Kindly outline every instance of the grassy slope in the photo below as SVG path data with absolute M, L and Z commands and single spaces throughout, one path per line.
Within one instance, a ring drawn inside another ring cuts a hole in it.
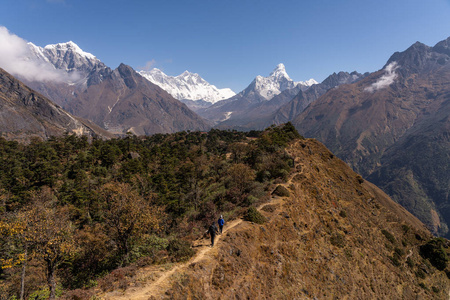
M 281 206 L 266 206 L 264 214 L 270 219 L 265 225 L 258 225 L 245 222 L 226 234 L 212 259 L 200 261 L 192 264 L 184 271 L 171 278 L 172 284 L 164 296 L 175 299 L 197 298 L 206 299 L 276 298 L 291 299 L 298 297 L 328 299 L 336 297 L 344 299 L 371 299 L 375 298 L 394 299 L 410 299 L 417 295 L 430 299 L 444 299 L 450 288 L 446 274 L 437 270 L 419 256 L 418 246 L 431 236 L 420 221 L 390 199 L 380 190 L 370 183 L 361 183 L 361 178 L 316 140 L 297 141 L 290 151 L 296 158 L 296 173 L 288 187 L 292 193 Z M 396 249 L 400 256 L 394 259 Z M 415 274 L 425 274 L 422 279 Z

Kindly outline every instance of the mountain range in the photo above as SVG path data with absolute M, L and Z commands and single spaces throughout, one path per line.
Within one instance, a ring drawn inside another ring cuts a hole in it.
M 208 107 L 197 111 L 201 116 L 217 124 L 229 120 L 241 119 L 243 114 L 249 110 L 262 103 L 269 101 L 277 96 L 290 99 L 301 90 L 306 90 L 312 85 L 318 83 L 313 79 L 306 81 L 295 82 L 289 77 L 283 64 L 279 64 L 270 74 L 268 77 L 258 76 L 250 83 L 248 87 L 235 96 L 217 103 Z M 248 119 L 248 115 L 243 118 Z
M 305 89 L 298 86 L 285 90 L 271 99 L 267 101 L 256 103 L 241 111 L 236 111 L 227 119 L 221 122 L 216 126 L 223 129 L 232 128 L 242 130 L 263 130 L 272 125 L 277 125 L 291 121 L 307 107 L 311 103 L 329 90 L 340 85 L 355 82 L 367 76 L 367 74 L 361 74 L 355 71 L 351 73 L 342 72 L 334 73 L 329 76 L 321 83 L 316 83 Z
M 71 113 L 77 116 L 91 120 L 101 127 L 115 134 L 123 134 L 129 131 L 137 135 L 148 135 L 156 133 L 164 133 L 188 130 L 206 130 L 210 128 L 209 122 L 204 120 L 193 112 L 184 104 L 174 98 L 158 86 L 145 79 L 130 67 L 123 64 L 113 71 L 93 55 L 82 50 L 73 42 L 54 44 L 42 48 L 29 43 L 30 51 L 29 59 L 48 65 L 57 70 L 62 71 L 65 76 L 63 81 L 36 81 L 23 79 L 28 85 L 45 95 Z
M 258 76 L 241 92 L 227 99 L 218 100 L 227 96 L 195 74 L 187 72 L 175 77 L 168 76 L 158 70 L 149 71 L 160 81 L 171 87 L 171 92 L 184 99 L 192 109 L 146 78 L 144 71 L 140 74 L 124 64 L 112 70 L 93 55 L 82 50 L 73 42 L 38 47 L 30 43 L 28 56 L 23 59 L 36 61 L 45 69 L 58 71 L 58 80 L 39 81 L 24 77 L 19 79 L 38 92 L 27 89 L 29 94 L 46 96 L 54 102 L 58 111 L 52 115 L 71 115 L 90 120 L 111 133 L 122 134 L 130 131 L 138 136 L 187 130 L 207 130 L 213 126 L 224 129 L 263 129 L 273 124 L 279 124 L 291 121 L 304 136 L 317 138 L 362 175 L 375 183 L 429 226 L 435 234 L 447 235 L 450 218 L 449 199 L 450 187 L 449 150 L 450 40 L 446 39 L 431 47 L 418 42 L 403 52 L 394 53 L 381 70 L 372 73 L 342 72 L 332 74 L 321 83 L 311 80 L 304 82 L 295 82 L 289 77 L 283 64 L 279 64 L 268 77 Z M 9 132 L 8 125 L 15 124 L 10 120 L 4 119 L 2 134 Z M 82 126 L 77 123 L 57 132 L 78 130 Z M 53 131 L 44 129 L 40 137 L 48 137 Z M 209 98 L 204 95 L 213 95 L 218 98 Z M 24 131 L 18 135 L 25 136 L 28 131 Z
M 235 92 L 228 88 L 218 89 L 216 86 L 212 85 L 202 78 L 201 78 L 199 74 L 186 71 L 177 76 L 168 76 L 160 70 L 156 68 L 149 71 L 139 71 L 139 74 L 153 83 L 159 86 L 170 94 L 175 98 L 187 104 L 191 108 L 195 110 L 198 107 L 208 106 L 217 102 L 231 97 L 235 95 Z
M 402 52 L 397 52 L 393 54 L 382 69 L 353 84 L 343 85 L 329 91 L 312 103 L 292 121 L 295 126 L 305 136 L 317 138 L 362 175 L 375 183 L 401 204 L 421 219 L 435 234 L 448 235 L 448 224 L 450 224 L 450 158 L 449 154 L 450 144 L 450 38 L 430 47 L 418 42 Z

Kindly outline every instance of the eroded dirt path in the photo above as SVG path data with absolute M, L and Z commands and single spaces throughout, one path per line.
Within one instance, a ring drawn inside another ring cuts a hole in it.
M 123 292 L 114 291 L 114 292 L 104 294 L 99 296 L 100 299 L 111 300 L 137 300 L 158 299 L 162 298 L 172 282 L 171 278 L 175 273 L 180 273 L 190 265 L 204 260 L 215 259 L 215 254 L 217 254 L 217 247 L 220 247 L 221 241 L 227 232 L 240 225 L 246 225 L 242 219 L 237 219 L 225 224 L 223 234 L 216 236 L 215 247 L 210 247 L 210 238 L 205 239 L 201 239 L 194 244 L 194 246 L 200 248 L 197 252 L 195 256 L 185 263 L 180 263 L 175 265 L 169 269 L 165 270 L 154 266 L 144 270 L 142 276 L 142 285 L 130 288 Z M 283 198 L 274 196 L 267 202 L 257 207 L 258 211 L 262 210 L 266 205 L 277 205 L 277 211 L 281 209 L 283 201 Z M 281 185 L 287 187 L 291 180 L 287 181 L 289 182 Z

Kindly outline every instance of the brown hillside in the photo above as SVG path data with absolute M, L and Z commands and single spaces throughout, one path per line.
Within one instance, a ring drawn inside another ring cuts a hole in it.
M 344 163 L 317 141 L 309 140 L 299 140 L 288 150 L 295 158 L 295 170 L 289 182 L 284 184 L 290 195 L 286 197 L 272 196 L 271 201 L 259 209 L 269 221 L 260 225 L 241 220 L 231 222 L 225 226 L 226 230 L 214 248 L 207 247 L 207 240 L 203 241 L 196 256 L 186 264 L 161 266 L 158 271 L 153 268 L 141 274 L 138 282 L 124 290 L 101 295 L 105 299 L 356 299 L 447 299 L 450 287 L 446 273 L 437 270 L 420 257 L 418 247 L 432 236 L 422 223 L 371 183 L 365 182 Z
M 198 130 L 203 131 L 210 128 L 209 124 L 189 109 L 186 105 L 175 99 L 162 89 L 145 79 L 128 66 L 122 64 L 115 70 L 110 72 L 100 83 L 91 85 L 83 92 L 75 93 L 75 98 L 64 106 L 73 114 L 92 121 L 111 132 L 118 134 L 122 134 L 130 131 L 137 135 L 149 135 L 157 133 L 166 133 L 187 130 Z
M 73 116 L 45 97 L 37 92 L 31 89 L 2 69 L 0 69 L 0 136 L 8 140 L 14 140 L 22 142 L 28 142 L 32 138 L 48 139 L 52 136 L 60 136 L 66 133 L 81 135 L 94 136 L 105 138 L 110 138 L 114 136 L 88 121 Z

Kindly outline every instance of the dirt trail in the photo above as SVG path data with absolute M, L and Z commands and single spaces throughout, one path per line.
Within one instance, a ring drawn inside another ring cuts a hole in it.
M 222 239 L 228 231 L 243 223 L 243 219 L 237 219 L 226 224 L 222 235 L 217 235 L 215 243 L 215 247 L 210 247 L 210 239 L 202 239 L 194 246 L 202 248 L 189 261 L 176 265 L 170 269 L 160 273 L 158 278 L 152 282 L 146 282 L 141 286 L 128 289 L 122 294 L 120 294 L 116 291 L 112 293 L 105 294 L 100 296 L 100 299 L 117 300 L 130 300 L 151 299 L 151 297 L 158 299 L 162 297 L 164 292 L 170 287 L 171 282 L 170 278 L 177 272 L 181 272 L 190 265 L 205 259 L 214 259 L 214 256 L 217 252 L 217 247 L 219 247 Z M 258 211 L 262 210 L 266 205 L 275 205 L 284 203 L 283 198 L 274 196 L 268 202 L 257 207 Z M 289 182 L 281 185 L 288 186 L 291 180 L 287 181 Z M 154 272 L 154 269 L 147 271 L 148 272 Z M 280 204 L 277 212 L 281 207 Z

